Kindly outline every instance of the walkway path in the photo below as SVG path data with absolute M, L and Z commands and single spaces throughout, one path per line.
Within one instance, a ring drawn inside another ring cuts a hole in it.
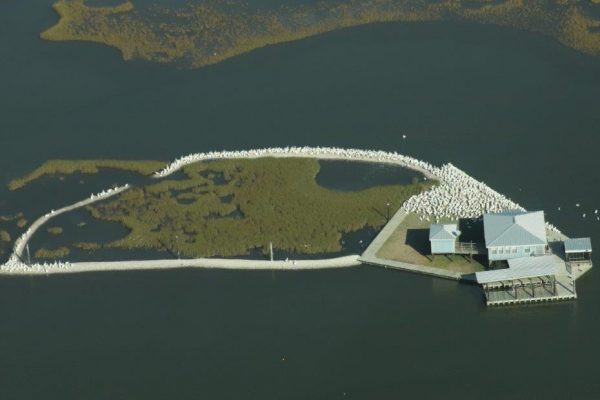
M 57 210 L 53 210 L 39 218 L 30 226 L 24 234 L 15 241 L 13 252 L 11 259 L 12 261 L 16 261 L 22 258 L 23 253 L 28 242 L 35 232 L 43 225 L 51 219 L 62 214 L 111 197 L 116 195 L 128 189 L 130 185 L 126 185 L 116 188 L 107 190 L 97 195 L 93 195 L 89 198 L 59 209 Z
M 100 262 L 88 262 L 66 263 L 54 266 L 39 264 L 28 266 L 22 263 L 13 264 L 11 268 L 0 268 L 0 274 L 17 275 L 38 275 L 64 273 L 71 273 L 101 271 L 143 270 L 154 269 L 168 269 L 189 267 L 200 268 L 214 268 L 240 270 L 307 270 L 354 267 L 361 265 L 358 254 L 328 259 L 306 260 L 274 261 L 262 260 L 232 259 L 217 259 L 209 258 L 187 259 L 143 260 Z

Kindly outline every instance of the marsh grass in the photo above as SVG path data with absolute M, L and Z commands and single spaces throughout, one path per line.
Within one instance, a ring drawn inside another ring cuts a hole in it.
M 40 35 L 45 40 L 82 40 L 101 43 L 120 49 L 125 60 L 137 58 L 163 63 L 170 63 L 193 68 L 215 63 L 266 45 L 296 40 L 338 29 L 375 22 L 406 21 L 463 20 L 500 25 L 544 33 L 567 45 L 593 55 L 600 55 L 600 20 L 595 18 L 583 2 L 533 0 L 529 1 L 515 0 L 494 1 L 484 0 L 461 1 L 345 0 L 323 0 L 311 3 L 256 9 L 250 8 L 240 1 L 233 0 L 226 3 L 214 1 L 190 2 L 184 7 L 167 7 L 157 4 L 138 8 L 130 1 L 111 7 L 90 7 L 82 0 L 60 0 L 53 6 L 60 17 L 59 22 Z
M 0 230 L 0 242 L 6 242 L 6 243 L 11 241 L 11 237 L 9 232 L 5 230 Z
M 65 257 L 69 255 L 70 251 L 68 247 L 61 247 L 54 249 L 40 248 L 35 252 L 34 256 L 39 259 L 60 259 Z
M 103 246 L 108 247 L 132 249 L 139 248 L 167 250 L 171 253 L 187 257 L 231 256 L 244 255 L 256 249 L 266 251 L 270 241 L 280 251 L 308 254 L 337 252 L 341 250 L 340 240 L 343 233 L 356 231 L 368 226 L 379 227 L 386 222 L 386 204 L 389 200 L 391 212 L 398 209 L 405 200 L 436 183 L 432 181 L 403 185 L 380 186 L 353 192 L 341 192 L 323 188 L 316 183 L 315 178 L 319 170 L 319 163 L 317 159 L 264 158 L 249 160 L 223 160 L 192 164 L 184 168 L 186 179 L 167 179 L 142 187 L 134 188 L 106 202 L 87 207 L 95 218 L 119 222 L 131 232 L 125 237 Z M 205 174 L 208 169 L 219 174 Z M 215 183 L 215 176 L 219 176 L 219 184 Z
M 61 227 L 50 227 L 46 229 L 47 232 L 52 235 L 58 235 L 62 233 L 63 232 L 63 228 Z

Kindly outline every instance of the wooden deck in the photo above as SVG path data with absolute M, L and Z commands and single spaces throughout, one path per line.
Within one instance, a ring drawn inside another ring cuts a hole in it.
M 514 286 L 506 286 L 493 288 L 485 292 L 487 306 L 493 306 L 532 303 L 572 300 L 577 298 L 574 280 L 571 275 L 561 275 L 556 277 L 556 285 L 544 284 L 539 283 L 518 285 Z
M 487 254 L 487 250 L 483 243 L 467 242 L 456 242 L 454 254 L 463 255 L 470 255 Z

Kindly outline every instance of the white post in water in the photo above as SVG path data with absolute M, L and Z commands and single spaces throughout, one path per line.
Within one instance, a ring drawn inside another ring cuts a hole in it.
M 274 260 L 273 251 L 273 245 L 271 241 L 270 244 L 270 261 L 273 261 Z

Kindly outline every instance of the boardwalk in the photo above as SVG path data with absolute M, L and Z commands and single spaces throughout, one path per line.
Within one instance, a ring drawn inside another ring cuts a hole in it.
M 39 275 L 69 273 L 76 273 L 100 271 L 114 271 L 137 270 L 188 268 L 228 269 L 237 270 L 309 270 L 356 267 L 362 264 L 358 259 L 358 254 L 335 258 L 311 260 L 295 260 L 281 261 L 234 259 L 221 259 L 209 258 L 187 259 L 143 260 L 100 262 L 88 262 L 66 263 L 60 268 L 44 266 L 43 264 L 35 264 L 31 266 L 20 264 L 11 269 L 7 268 L 0 269 L 0 274 L 13 275 Z

